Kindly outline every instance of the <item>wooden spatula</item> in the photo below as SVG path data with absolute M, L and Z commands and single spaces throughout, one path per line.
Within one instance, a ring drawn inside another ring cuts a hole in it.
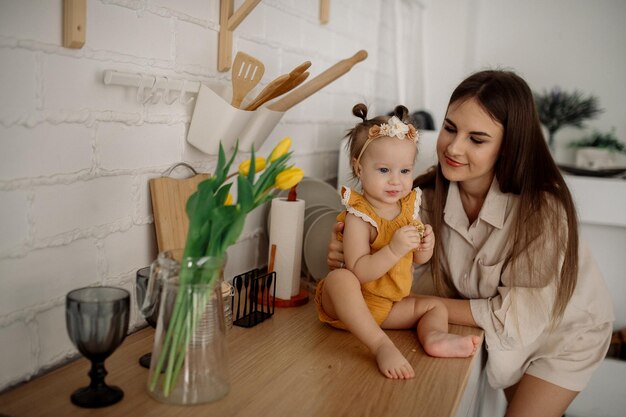
M 307 79 L 310 73 L 307 71 L 290 80 L 279 87 L 275 92 L 274 96 L 269 99 L 275 98 L 290 91 L 301 84 Z
M 291 90 L 304 81 L 309 74 L 304 72 L 311 66 L 311 61 L 306 61 L 299 65 L 289 73 L 281 76 L 269 83 L 266 87 L 245 109 L 248 110 L 255 110 L 263 104 Z
M 294 68 L 289 74 L 292 78 L 292 79 L 298 76 L 303 73 L 311 66 L 311 62 L 310 61 L 306 61 Z
M 246 95 L 260 82 L 265 70 L 263 63 L 257 59 L 243 52 L 238 52 L 235 57 L 232 67 L 232 81 L 233 95 L 231 103 L 232 106 L 239 108 Z
M 249 105 L 245 107 L 245 110 L 251 111 L 256 109 L 265 102 L 269 100 L 273 96 L 276 89 L 289 80 L 290 77 L 289 74 L 284 74 L 271 81 L 257 96 Z

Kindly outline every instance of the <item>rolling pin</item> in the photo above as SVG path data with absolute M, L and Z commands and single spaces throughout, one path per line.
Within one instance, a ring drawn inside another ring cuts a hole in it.
M 365 50 L 359 50 L 356 54 L 349 58 L 340 61 L 317 76 L 269 106 L 268 107 L 270 110 L 284 112 L 304 100 L 330 83 L 346 73 L 357 63 L 366 59 L 368 55 Z

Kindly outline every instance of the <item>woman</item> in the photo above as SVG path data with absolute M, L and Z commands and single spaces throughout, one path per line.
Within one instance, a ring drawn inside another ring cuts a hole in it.
M 422 202 L 423 221 L 432 225 L 437 241 L 430 265 L 436 294 L 454 298 L 440 298 L 448 309 L 450 323 L 484 328 L 488 357 L 486 369 L 491 387 L 503 388 L 508 401 L 507 416 L 561 416 L 575 397 L 585 386 L 607 351 L 614 319 L 610 296 L 598 269 L 587 248 L 579 245 L 576 214 L 572 198 L 543 138 L 531 90 L 519 76 L 507 71 L 482 71 L 467 78 L 453 91 L 437 144 L 438 165 L 434 169 L 414 181 L 424 192 Z M 330 243 L 328 263 L 332 269 L 343 263 L 341 244 L 334 239 Z

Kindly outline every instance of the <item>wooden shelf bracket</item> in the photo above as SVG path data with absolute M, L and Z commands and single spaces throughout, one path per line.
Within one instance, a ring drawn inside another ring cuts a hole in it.
M 86 0 L 63 0 L 63 46 L 67 48 L 78 49 L 82 48 L 85 42 L 86 24 Z
M 326 24 L 329 22 L 330 14 L 330 0 L 320 0 L 320 24 Z
M 246 0 L 235 12 L 234 7 L 234 0 L 220 0 L 220 28 L 218 38 L 218 71 L 223 72 L 227 71 L 231 68 L 232 60 L 232 35 L 234 31 L 249 14 L 262 0 Z

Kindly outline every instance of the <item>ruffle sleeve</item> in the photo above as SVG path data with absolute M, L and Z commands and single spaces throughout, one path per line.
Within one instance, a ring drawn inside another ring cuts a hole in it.
M 370 224 L 378 230 L 379 226 L 377 221 L 378 217 L 371 208 L 363 196 L 348 187 L 343 186 L 341 192 L 341 200 L 343 205 L 345 206 L 348 213 L 352 214 Z

